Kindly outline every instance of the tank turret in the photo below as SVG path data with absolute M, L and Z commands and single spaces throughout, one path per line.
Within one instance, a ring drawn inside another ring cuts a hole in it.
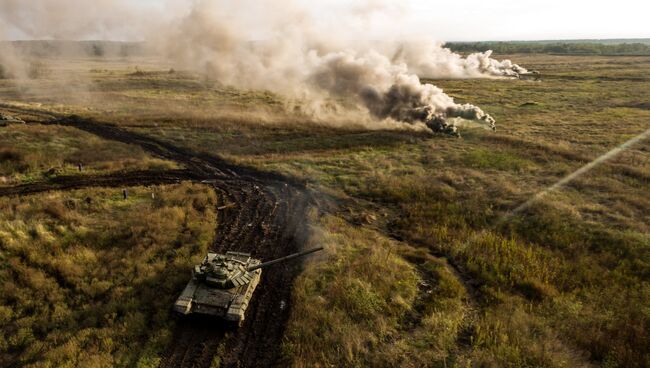
M 192 278 L 176 302 L 174 308 L 178 312 L 184 314 L 190 314 L 194 313 L 218 316 L 230 321 L 243 322 L 246 309 L 261 276 L 262 269 L 278 263 L 284 262 L 322 250 L 324 247 L 317 247 L 263 263 L 258 259 L 254 259 L 247 253 L 230 251 L 225 254 L 208 253 L 201 264 L 194 267 L 192 274 Z

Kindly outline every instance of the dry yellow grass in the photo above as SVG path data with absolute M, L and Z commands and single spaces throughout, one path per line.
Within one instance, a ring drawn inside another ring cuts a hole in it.
M 364 366 L 394 366 L 419 367 L 430 364 L 440 364 L 450 358 L 450 351 L 455 349 L 457 335 L 468 312 L 465 290 L 445 264 L 437 259 L 398 242 L 389 239 L 374 231 L 356 228 L 340 218 L 326 215 L 322 220 L 313 240 L 325 245 L 328 251 L 325 259 L 309 264 L 294 286 L 294 307 L 284 343 L 285 355 L 294 367 Z M 411 261 L 419 260 L 417 265 L 408 262 L 402 257 L 407 255 Z
M 174 324 L 170 307 L 175 297 L 174 292 L 187 281 L 187 270 L 204 255 L 214 233 L 215 214 L 213 209 L 216 201 L 214 192 L 206 186 L 183 184 L 149 188 L 131 188 L 129 199 L 124 200 L 119 189 L 90 189 L 63 193 L 57 192 L 25 197 L 0 199 L 0 339 L 0 365 L 32 367 L 110 367 L 156 367 L 161 351 L 169 341 Z M 151 198 L 151 191 L 156 191 L 156 200 Z
M 488 80 L 434 81 L 459 101 L 475 103 L 498 118 L 498 132 L 464 128 L 462 140 L 401 131 L 371 131 L 311 124 L 304 117 L 282 110 L 277 97 L 264 92 L 235 92 L 186 74 L 171 76 L 161 73 L 136 76 L 122 64 L 93 74 L 94 88 L 87 99 L 63 106 L 53 96 L 37 91 L 21 98 L 8 82 L 0 82 L 0 96 L 8 100 L 44 103 L 46 108 L 97 117 L 194 149 L 220 154 L 235 162 L 297 176 L 335 199 L 343 209 L 316 221 L 323 241 L 331 245 L 329 258 L 309 266 L 296 284 L 293 314 L 285 340 L 286 362 L 295 366 L 326 365 L 386 366 L 569 367 L 577 366 L 642 367 L 650 365 L 650 315 L 646 307 L 650 302 L 650 180 L 650 152 L 647 141 L 578 180 L 510 222 L 494 226 L 505 213 L 584 164 L 647 129 L 650 118 L 648 80 L 650 57 L 596 57 L 517 55 L 509 57 L 524 66 L 542 71 L 542 81 Z M 417 282 L 427 279 L 427 267 L 434 276 L 431 309 L 421 309 L 423 293 Z M 436 255 L 447 259 L 458 271 L 453 273 Z
M 155 158 L 147 154 L 139 147 L 103 140 L 93 135 L 70 127 L 20 124 L 0 128 L 0 185 L 11 185 L 50 178 L 59 175 L 88 175 L 127 170 L 140 170 L 147 169 L 162 170 L 178 167 L 175 163 Z M 78 168 L 78 164 L 82 165 L 82 172 Z

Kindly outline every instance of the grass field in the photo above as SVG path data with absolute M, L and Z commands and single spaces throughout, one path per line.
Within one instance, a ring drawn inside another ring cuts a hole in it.
M 644 367 L 650 365 L 650 145 L 646 140 L 505 223 L 499 219 L 538 192 L 602 154 L 650 128 L 650 57 L 507 55 L 525 67 L 542 72 L 541 82 L 517 80 L 438 80 L 433 82 L 461 102 L 472 102 L 495 116 L 497 132 L 468 127 L 462 130 L 463 139 L 397 130 L 369 130 L 354 126 L 335 126 L 284 110 L 281 98 L 267 92 L 234 90 L 199 77 L 150 64 L 121 61 L 104 65 L 96 61 L 78 62 L 86 92 L 73 100 L 47 92 L 57 84 L 56 80 L 31 81 L 32 88 L 19 89 L 9 81 L 0 81 L 0 96 L 4 101 L 19 102 L 45 109 L 93 117 L 194 149 L 222 156 L 234 162 L 302 178 L 337 209 L 314 212 L 311 221 L 316 230 L 313 241 L 327 245 L 328 253 L 324 260 L 309 262 L 294 286 L 294 305 L 283 343 L 286 363 L 298 367 L 324 366 L 553 367 Z M 20 354 L 29 363 L 56 344 L 35 347 L 35 337 L 49 332 L 40 330 L 16 342 L 5 336 L 4 357 Z M 0 244 L 6 248 L 10 239 L 20 251 L 33 255 L 32 235 L 44 219 L 24 217 L 14 210 L 5 227 L 20 219 L 25 238 L 9 237 Z M 27 256 L 17 256 L 19 263 L 3 260 L 3 283 L 16 285 L 14 292 L 29 300 L 30 281 L 22 281 Z M 172 239 L 155 240 L 156 249 L 180 255 L 169 260 L 178 270 L 205 248 L 174 248 Z M 148 344 L 153 335 L 122 336 L 120 327 L 96 321 L 87 328 L 103 327 L 114 342 Z M 19 299 L 4 300 L 3 324 L 32 326 L 33 321 L 5 311 Z M 126 365 L 139 359 L 116 349 L 101 350 L 103 358 Z M 149 309 L 159 326 L 166 326 L 162 303 L 171 303 L 172 294 Z M 51 326 L 66 342 L 84 323 Z M 48 218 L 46 208 L 29 200 L 15 205 Z M 121 152 L 105 159 L 121 169 L 132 155 Z M 71 218 L 91 222 L 98 215 L 89 208 Z M 203 227 L 211 215 L 188 209 Z M 55 249 L 61 251 L 58 234 L 48 227 Z M 0 130 L 0 138 L 18 146 L 13 136 Z M 53 276 L 40 269 L 37 276 L 55 283 Z M 51 285 L 62 293 L 72 293 L 73 287 Z M 107 232 L 119 234 L 122 227 L 114 224 Z M 138 153 L 139 165 L 153 165 Z M 172 275 L 166 275 L 180 283 L 186 274 Z M 47 355 L 43 361 L 58 362 L 56 356 Z M 93 277 L 101 284 L 107 276 L 100 274 Z M 115 247 L 129 242 L 118 237 Z M 59 227 L 62 219 L 47 220 Z M 34 308 L 24 317 L 34 319 Z
M 129 198 L 125 201 L 118 189 L 91 189 L 68 192 L 57 192 L 20 198 L 0 199 L 0 326 L 0 366 L 60 367 L 158 366 L 158 355 L 170 339 L 174 323 L 170 306 L 176 298 L 172 293 L 187 282 L 188 270 L 203 257 L 214 233 L 216 195 L 206 186 L 183 184 L 172 186 L 130 188 Z
M 18 124 L 0 128 L 0 185 L 11 185 L 41 180 L 61 175 L 89 175 L 110 172 L 140 169 L 164 170 L 177 167 L 174 163 L 151 157 L 138 147 L 103 140 L 93 135 L 69 127 L 29 125 Z

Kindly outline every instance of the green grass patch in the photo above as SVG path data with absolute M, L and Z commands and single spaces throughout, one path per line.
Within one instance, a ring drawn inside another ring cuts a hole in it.
M 119 200 L 112 189 L 84 190 L 0 200 L 0 324 L 0 366 L 109 366 L 124 367 L 157 365 L 162 351 L 169 342 L 174 325 L 170 306 L 187 280 L 189 270 L 205 253 L 214 233 L 215 214 L 212 210 L 216 201 L 215 194 L 207 187 L 191 184 L 148 188 L 131 188 L 129 201 Z M 152 189 L 158 195 L 151 199 Z
M 295 304 L 284 344 L 285 354 L 294 366 L 304 367 L 318 365 L 354 366 L 398 365 L 419 366 L 444 361 L 452 356 L 457 335 L 466 313 L 465 290 L 443 262 L 402 244 L 391 241 L 378 233 L 353 227 L 339 218 L 329 216 L 322 219 L 317 239 L 328 248 L 327 260 L 310 264 L 294 285 Z M 420 259 L 423 264 L 421 269 L 405 261 L 404 256 L 414 259 Z
M 504 152 L 492 151 L 484 149 L 473 149 L 463 155 L 462 158 L 464 164 L 470 167 L 480 169 L 491 169 L 509 171 L 517 171 L 529 169 L 536 166 L 532 161 L 522 158 L 515 154 L 508 152 Z
M 26 125 L 12 125 L 0 129 L 0 185 L 7 185 L 37 181 L 61 175 L 85 175 L 127 170 L 149 169 L 158 170 L 177 168 L 175 163 L 152 157 L 143 151 L 140 147 L 104 140 L 93 135 L 73 128 L 58 126 Z M 78 164 L 82 164 L 82 171 L 79 171 Z

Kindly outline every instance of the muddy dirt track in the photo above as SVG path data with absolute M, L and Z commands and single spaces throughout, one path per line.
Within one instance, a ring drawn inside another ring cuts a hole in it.
M 53 190 L 68 190 L 89 187 L 123 187 L 141 185 L 166 184 L 189 180 L 202 182 L 213 186 L 219 197 L 218 206 L 233 204 L 219 213 L 212 251 L 235 250 L 252 253 L 255 257 L 266 260 L 287 255 L 300 249 L 307 235 L 305 216 L 311 197 L 301 184 L 278 175 L 235 166 L 215 156 L 195 153 L 138 133 L 130 132 L 119 127 L 74 117 L 46 117 L 44 113 L 24 110 L 23 115 L 40 115 L 38 123 L 65 125 L 89 132 L 102 138 L 140 146 L 152 155 L 182 164 L 186 169 L 165 171 L 140 171 L 110 175 L 60 177 L 45 182 L 0 188 L 0 196 L 24 195 Z M 291 286 L 300 269 L 299 261 L 272 266 L 263 272 L 262 278 L 247 312 L 246 320 L 241 328 L 225 325 L 221 321 L 202 318 L 179 318 L 172 342 L 163 356 L 160 367 L 208 367 L 217 355 L 224 367 L 268 367 L 280 365 L 280 345 L 290 310 Z

